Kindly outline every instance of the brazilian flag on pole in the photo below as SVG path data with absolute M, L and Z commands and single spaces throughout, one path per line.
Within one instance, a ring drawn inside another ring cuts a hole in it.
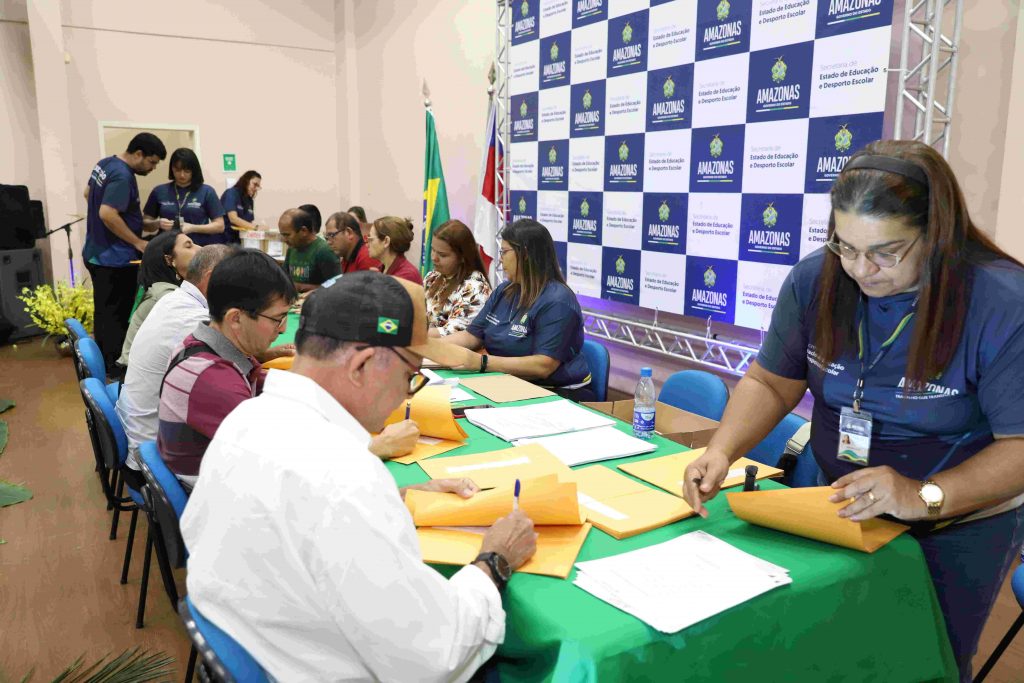
M 432 111 L 428 108 L 426 112 L 426 132 L 425 165 L 423 198 L 424 204 L 424 228 L 420 269 L 423 276 L 431 269 L 430 253 L 432 237 L 436 227 L 449 220 L 450 216 L 439 148 Z

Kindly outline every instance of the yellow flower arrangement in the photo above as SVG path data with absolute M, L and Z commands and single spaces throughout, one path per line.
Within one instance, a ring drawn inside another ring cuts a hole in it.
M 33 290 L 23 288 L 22 293 L 18 298 L 26 304 L 25 309 L 35 324 L 49 335 L 66 335 L 65 319 L 77 318 L 91 335 L 93 329 L 94 303 L 92 290 L 81 283 L 73 287 L 65 282 L 58 282 L 56 287 L 47 284 L 38 286 Z

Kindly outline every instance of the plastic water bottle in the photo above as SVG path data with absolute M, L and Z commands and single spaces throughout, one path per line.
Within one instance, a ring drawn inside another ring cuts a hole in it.
M 652 371 L 650 367 L 642 367 L 640 374 L 640 378 L 636 386 L 634 397 L 633 433 L 635 437 L 647 440 L 651 438 L 654 432 L 656 395 L 652 377 Z

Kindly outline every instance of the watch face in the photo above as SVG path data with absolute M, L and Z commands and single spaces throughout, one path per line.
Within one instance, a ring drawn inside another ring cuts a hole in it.
M 932 505 L 938 504 L 942 502 L 944 496 L 942 491 L 936 484 L 926 484 L 921 487 L 920 492 L 922 498 L 927 504 Z
M 510 578 L 512 572 L 509 564 L 505 558 L 501 554 L 496 554 L 495 558 L 495 566 L 501 577 L 506 581 Z

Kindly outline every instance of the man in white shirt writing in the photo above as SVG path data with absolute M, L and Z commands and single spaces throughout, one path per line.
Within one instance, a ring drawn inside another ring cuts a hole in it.
M 466 681 L 504 640 L 505 620 L 500 591 L 513 571 L 534 554 L 536 538 L 531 521 L 519 511 L 501 519 L 485 533 L 479 559 L 447 579 L 423 563 L 412 521 L 392 477 L 378 457 L 368 450 L 371 436 L 420 383 L 419 366 L 429 349 L 423 288 L 370 270 L 350 274 L 312 293 L 304 305 L 296 339 L 297 355 L 291 372 L 269 371 L 262 394 L 239 405 L 220 426 L 203 459 L 198 480 L 180 524 L 189 553 L 187 590 L 197 609 L 234 638 L 277 680 Z M 470 480 L 436 480 L 414 488 L 453 492 L 468 498 L 479 490 Z

